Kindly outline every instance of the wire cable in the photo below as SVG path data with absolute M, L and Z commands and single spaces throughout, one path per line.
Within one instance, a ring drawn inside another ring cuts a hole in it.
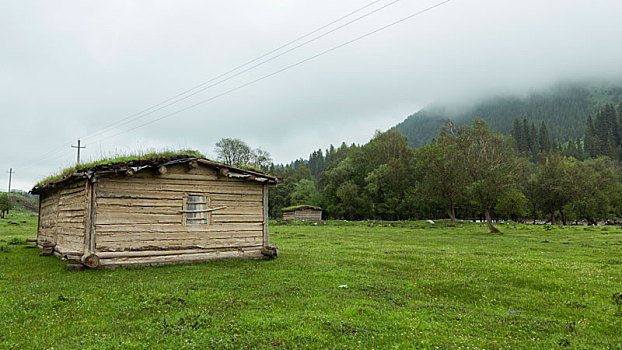
M 332 33 L 348 26 L 386 8 L 395 4 L 402 0 L 395 0 L 341 25 L 289 49 L 238 72 L 223 79 L 208 85 L 207 84 L 238 69 L 248 64 L 246 64 L 199 85 L 159 104 L 157 108 L 151 108 L 142 113 L 135 114 L 132 118 L 127 118 L 116 123 L 115 126 L 122 126 L 143 118 L 156 112 L 185 100 L 211 88 L 219 85 L 254 69 L 276 59 L 322 38 Z M 93 137 L 99 134 L 105 133 L 108 131 L 102 131 L 90 136 Z M 88 139 L 89 137 L 83 137 L 80 139 Z M 252 61 L 257 62 L 257 59 Z M 200 86 L 201 88 L 197 90 Z
M 185 95 L 214 81 L 230 74 L 240 69 L 264 58 L 278 51 L 327 28 L 351 16 L 384 0 L 374 0 L 361 7 L 354 10 L 318 28 L 265 53 L 238 66 L 190 88 L 158 103 L 140 111 L 122 118 L 116 122 L 112 123 L 97 131 L 77 138 L 82 139 L 92 138 L 107 132 L 113 127 L 125 125 L 132 121 L 140 119 L 144 113 L 150 112 L 150 114 L 169 106 L 159 107 L 173 100 Z M 59 149 L 57 150 L 51 150 L 41 155 L 37 156 L 36 161 L 65 151 Z M 28 163 L 32 165 L 33 161 Z M 66 142 L 69 143 L 76 140 Z M 156 110 L 152 109 L 159 108 Z
M 423 14 L 452 1 L 453 0 L 445 0 L 393 22 L 350 40 L 302 60 L 266 75 L 223 92 L 173 112 L 169 113 L 147 122 L 105 138 L 98 141 L 102 142 L 109 139 L 143 127 L 156 122 L 196 107 L 246 87 L 305 63 L 324 55 L 350 44 L 356 42 L 408 20 Z

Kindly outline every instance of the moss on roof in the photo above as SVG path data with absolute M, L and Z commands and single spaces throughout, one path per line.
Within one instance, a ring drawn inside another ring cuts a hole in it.
M 305 208 L 313 209 L 318 210 L 322 210 L 320 207 L 308 205 L 294 205 L 296 206 L 291 206 L 282 208 L 281 210 L 284 211 L 288 211 Z
M 37 187 L 50 182 L 56 181 L 77 171 L 96 170 L 101 170 L 107 168 L 115 168 L 115 166 L 124 165 L 136 166 L 137 165 L 142 165 L 146 163 L 161 163 L 172 160 L 186 158 L 206 158 L 204 155 L 197 151 L 193 150 L 181 150 L 179 151 L 173 151 L 153 152 L 145 154 L 128 154 L 105 158 L 95 161 L 67 168 L 38 182 L 34 187 Z

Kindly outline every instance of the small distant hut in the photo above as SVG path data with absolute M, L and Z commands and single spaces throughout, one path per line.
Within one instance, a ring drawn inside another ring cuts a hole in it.
M 195 157 L 170 157 L 163 159 L 139 160 L 80 169 L 59 179 L 34 187 L 31 192 L 40 195 L 40 203 L 37 243 L 44 253 L 53 254 L 63 259 L 78 261 L 91 268 L 127 265 L 153 265 L 196 262 L 230 258 L 260 258 L 266 256 L 276 256 L 276 247 L 269 244 L 268 217 L 268 186 L 277 183 L 277 178 L 258 172 L 237 168 Z
M 294 206 L 282 208 L 283 220 L 303 221 L 322 221 L 322 209 L 318 207 L 307 205 L 297 205 L 299 206 Z

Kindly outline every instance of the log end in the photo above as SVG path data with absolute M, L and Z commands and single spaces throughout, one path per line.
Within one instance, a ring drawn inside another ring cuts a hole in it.
M 98 256 L 94 254 L 86 254 L 82 256 L 81 260 L 82 264 L 83 264 L 90 268 L 97 268 L 99 265 L 100 260 Z
M 276 245 L 268 245 L 263 247 L 262 246 L 261 253 L 268 259 L 272 259 L 277 257 L 278 255 L 278 250 Z
M 53 255 L 54 251 L 54 247 L 52 246 L 44 246 L 41 251 L 40 256 L 49 256 Z

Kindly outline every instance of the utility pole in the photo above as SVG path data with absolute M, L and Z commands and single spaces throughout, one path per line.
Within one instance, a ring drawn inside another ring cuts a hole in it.
M 10 196 L 11 186 L 12 174 L 15 173 L 11 167 L 8 173 L 9 173 L 9 180 L 7 196 L 8 205 L 6 209 L 6 214 L 9 214 L 10 206 L 11 208 L 10 201 L 11 201 Z M 4 210 L 2 213 L 2 217 L 4 218 Z
M 8 189 L 7 196 L 10 196 L 11 188 L 12 174 L 15 173 L 11 167 L 9 171 L 10 172 L 6 172 L 9 173 L 9 178 Z
M 76 146 L 72 145 L 71 147 L 73 148 L 77 148 L 77 161 L 76 166 L 79 166 L 80 162 L 80 149 L 86 148 L 86 146 L 81 146 L 81 142 L 78 138 L 78 145 Z

